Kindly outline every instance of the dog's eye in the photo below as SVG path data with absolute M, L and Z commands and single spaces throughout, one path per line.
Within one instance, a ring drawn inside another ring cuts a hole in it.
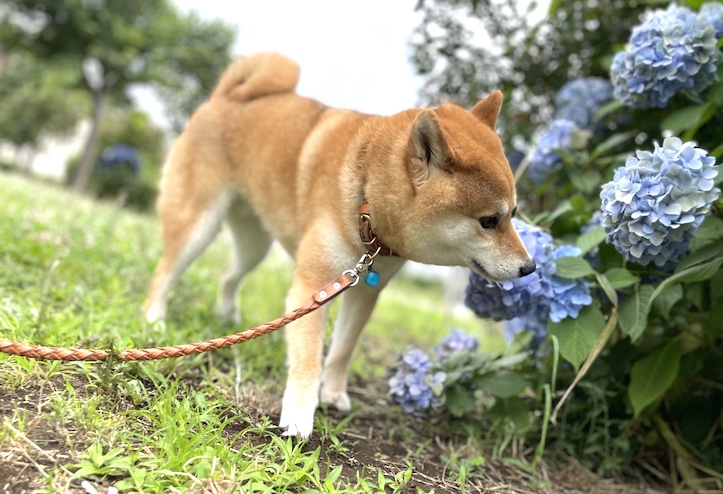
M 488 216 L 490 217 L 483 217 L 479 219 L 479 222 L 483 229 L 492 229 L 496 227 L 498 223 L 498 221 L 497 217 L 493 216 Z
M 511 217 L 515 218 L 517 211 L 517 207 L 513 208 L 513 209 L 511 213 Z

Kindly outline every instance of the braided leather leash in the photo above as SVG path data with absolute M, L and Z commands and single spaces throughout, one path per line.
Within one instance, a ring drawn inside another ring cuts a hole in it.
M 104 361 L 110 359 L 121 361 L 135 361 L 154 360 L 192 355 L 226 347 L 268 334 L 309 313 L 314 311 L 340 294 L 347 289 L 357 284 L 359 280 L 359 273 L 354 270 L 347 270 L 338 278 L 313 294 L 302 306 L 280 317 L 262 325 L 231 335 L 199 342 L 174 346 L 140 349 L 129 349 L 113 354 L 111 350 L 93 349 L 48 347 L 16 342 L 0 337 L 0 352 L 20 356 L 45 360 L 80 361 Z M 368 268 L 369 264 L 364 264 L 363 268 Z
M 361 257 L 354 268 L 346 270 L 335 280 L 318 290 L 300 307 L 274 320 L 239 333 L 194 343 L 173 346 L 139 349 L 128 349 L 115 353 L 111 350 L 49 347 L 17 342 L 0 337 L 0 352 L 34 359 L 72 361 L 105 361 L 111 359 L 121 361 L 136 361 L 157 360 L 197 354 L 230 346 L 253 339 L 272 332 L 314 311 L 330 301 L 347 289 L 356 285 L 359 281 L 361 272 L 370 271 L 375 255 L 395 255 L 379 241 L 373 233 L 367 206 L 365 202 L 360 208 L 360 236 L 363 243 L 376 251 L 369 250 Z

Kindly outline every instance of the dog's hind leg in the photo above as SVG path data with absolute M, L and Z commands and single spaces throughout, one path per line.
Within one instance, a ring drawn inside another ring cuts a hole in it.
M 272 238 L 263 227 L 249 205 L 241 199 L 236 199 L 230 207 L 226 218 L 233 244 L 233 260 L 222 279 L 219 294 L 218 313 L 228 322 L 240 323 L 241 319 L 238 309 L 238 294 L 241 281 L 251 271 L 264 259 L 272 243 Z
M 175 201 L 176 206 L 183 203 L 183 207 L 166 207 L 161 209 L 160 214 L 163 225 L 163 253 L 154 275 L 149 293 L 143 307 L 143 312 L 147 321 L 153 322 L 165 319 L 167 299 L 171 289 L 180 276 L 211 242 L 218 232 L 222 221 L 228 210 L 232 195 L 230 190 L 220 194 L 207 204 L 187 198 L 185 204 L 181 201 Z

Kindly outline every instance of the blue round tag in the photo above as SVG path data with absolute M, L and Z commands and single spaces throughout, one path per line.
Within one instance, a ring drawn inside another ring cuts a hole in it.
M 375 286 L 379 283 L 380 279 L 380 277 L 378 273 L 374 271 L 369 270 L 366 276 L 365 281 L 369 286 Z

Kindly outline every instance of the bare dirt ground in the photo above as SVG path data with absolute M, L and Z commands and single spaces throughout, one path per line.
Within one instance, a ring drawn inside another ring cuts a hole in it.
M 418 488 L 425 492 L 446 493 L 460 492 L 490 494 L 583 494 L 656 494 L 664 491 L 645 485 L 622 484 L 614 481 L 601 479 L 572 459 L 565 459 L 563 468 L 543 464 L 535 477 L 516 467 L 493 459 L 486 459 L 483 468 L 468 480 L 463 492 L 456 482 L 448 480 L 449 473 L 441 459 L 448 451 L 449 439 L 441 435 L 411 437 L 404 441 L 389 437 L 387 430 L 391 413 L 380 409 L 377 390 L 366 388 L 352 389 L 354 399 L 361 404 L 359 413 L 338 433 L 347 446 L 343 452 L 335 452 L 315 436 L 305 444 L 305 450 L 314 450 L 321 445 L 320 465 L 343 468 L 340 479 L 355 484 L 358 471 L 373 472 L 382 471 L 387 477 L 407 468 L 404 461 L 412 448 L 419 448 L 414 460 L 414 470 L 405 492 L 415 493 Z M 56 487 L 48 485 L 48 472 L 55 471 L 57 477 L 66 479 L 65 492 L 87 494 L 86 490 L 74 481 L 69 481 L 71 474 L 68 466 L 77 461 L 79 452 L 87 446 L 72 436 L 82 437 L 82 431 L 70 431 L 65 427 L 55 427 L 43 415 L 50 411 L 47 396 L 64 383 L 59 379 L 55 382 L 32 382 L 12 391 L 4 391 L 0 396 L 0 422 L 3 428 L 11 427 L 6 419 L 21 413 L 26 424 L 23 434 L 12 430 L 0 453 L 0 493 L 24 494 L 43 489 L 59 492 Z M 269 402 L 262 398 L 258 403 L 250 403 L 245 413 L 251 417 L 268 414 L 276 421 L 278 410 L 268 410 Z M 193 489 L 192 492 L 215 493 L 238 492 L 237 485 L 221 483 Z M 235 436 L 246 424 L 230 425 L 226 432 L 231 448 Z M 332 412 L 326 412 L 333 421 L 341 419 Z M 409 429 L 415 429 L 414 419 L 410 419 Z M 78 390 L 84 383 L 78 382 L 73 384 Z M 259 435 L 258 441 L 269 440 Z M 104 484 L 99 480 L 96 487 Z

